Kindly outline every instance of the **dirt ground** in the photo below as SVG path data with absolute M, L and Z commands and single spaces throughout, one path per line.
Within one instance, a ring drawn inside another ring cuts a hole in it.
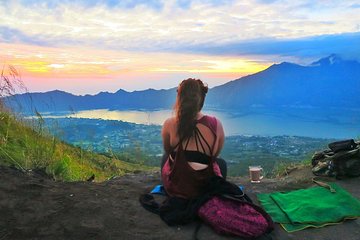
M 40 172 L 30 172 L 24 173 L 12 168 L 0 167 L 0 240 L 11 239 L 127 239 L 135 240 L 140 239 L 169 239 L 176 240 L 191 239 L 196 225 L 195 223 L 184 226 L 172 227 L 167 226 L 158 216 L 147 211 L 140 206 L 138 199 L 140 194 L 147 192 L 160 182 L 158 172 L 133 174 L 100 183 L 90 182 L 56 182 Z M 284 240 L 333 240 L 337 239 L 360 240 L 360 219 L 345 222 L 341 224 L 315 229 L 309 229 L 293 233 L 286 233 L 277 223 L 274 231 L 265 239 Z M 292 172 L 286 177 L 279 179 L 264 179 L 263 183 L 255 184 L 249 183 L 247 178 L 230 178 L 229 180 L 245 187 L 245 190 L 256 203 L 256 194 L 277 191 L 297 189 L 312 186 L 310 169 L 299 169 Z M 336 181 L 360 200 L 360 178 Z M 203 224 L 198 234 L 198 238 L 207 240 L 218 239 L 240 239 L 232 237 L 220 236 Z

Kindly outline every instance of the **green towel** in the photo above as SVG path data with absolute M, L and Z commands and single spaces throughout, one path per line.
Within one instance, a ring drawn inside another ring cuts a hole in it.
M 278 192 L 267 194 L 257 194 L 258 198 L 261 204 L 272 218 L 274 222 L 280 223 L 285 230 L 289 232 L 292 232 L 304 229 L 310 227 L 321 227 L 327 225 L 340 223 L 346 219 L 351 219 L 360 217 L 360 201 L 335 183 L 330 183 L 328 184 L 337 191 L 333 194 L 329 189 L 322 187 L 313 187 L 306 189 L 302 189 L 289 192 Z

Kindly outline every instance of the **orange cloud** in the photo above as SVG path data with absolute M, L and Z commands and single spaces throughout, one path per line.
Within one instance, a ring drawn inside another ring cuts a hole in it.
M 126 86 L 132 89 L 139 89 L 142 85 L 150 87 L 153 85 L 161 89 L 161 86 L 168 87 L 168 79 L 179 80 L 183 77 L 196 77 L 209 78 L 210 86 L 218 85 L 247 74 L 256 72 L 264 69 L 271 63 L 258 63 L 245 58 L 234 57 L 214 56 L 173 53 L 150 53 L 100 50 L 85 48 L 64 47 L 64 48 L 47 47 L 19 44 L 8 44 L 0 43 L 0 48 L 5 50 L 0 53 L 0 60 L 6 64 L 13 65 L 21 74 L 24 80 L 31 79 L 29 89 L 35 84 L 39 90 L 40 84 L 51 86 L 58 80 L 59 88 L 64 88 L 65 84 L 76 85 L 80 87 L 85 81 L 98 87 L 104 86 L 101 83 L 107 82 L 110 86 Z M 73 79 L 70 81 L 64 81 L 64 79 Z M 40 81 L 36 81 L 36 79 L 44 79 Z M 100 82 L 97 86 L 96 81 Z M 99 90 L 107 90 L 105 88 Z

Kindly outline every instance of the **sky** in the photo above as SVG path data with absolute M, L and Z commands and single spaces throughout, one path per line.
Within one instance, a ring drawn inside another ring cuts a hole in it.
M 95 94 L 102 91 L 115 92 L 121 88 L 129 91 L 149 89 L 165 89 L 177 86 L 180 81 L 189 77 L 202 79 L 210 88 L 265 69 L 275 63 L 286 61 L 305 65 L 331 54 L 336 54 L 347 59 L 360 59 L 360 0 L 317 0 L 246 0 L 242 1 L 228 0 L 126 0 L 122 1 L 108 0 L 47 0 L 43 1 L 29 0 L 0 0 L 0 63 L 3 67 L 10 65 L 15 67 L 21 75 L 22 80 L 30 92 L 40 92 L 58 89 L 76 94 Z

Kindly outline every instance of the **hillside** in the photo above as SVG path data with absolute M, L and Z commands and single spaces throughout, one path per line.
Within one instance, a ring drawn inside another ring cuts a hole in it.
M 144 210 L 138 202 L 139 195 L 150 190 L 156 185 L 160 183 L 160 174 L 152 168 L 146 168 L 140 165 L 127 163 L 115 158 L 97 154 L 65 143 L 47 133 L 41 115 L 30 125 L 0 106 L 0 240 L 56 239 L 191 239 L 196 225 L 196 222 L 185 226 L 169 227 L 157 216 Z M 308 187 L 313 185 L 311 181 L 312 176 L 310 168 L 297 168 L 285 177 L 264 180 L 261 184 L 251 184 L 246 177 L 233 177 L 228 180 L 244 187 L 249 196 L 256 201 L 256 194 L 275 191 L 283 191 Z M 265 238 L 258 239 L 295 240 L 337 240 L 339 235 L 348 240 L 357 240 L 360 233 L 359 229 L 360 223 L 358 219 L 337 225 L 316 229 L 310 229 L 293 233 L 287 233 L 276 224 L 275 231 Z M 359 179 L 353 178 L 337 182 L 359 199 L 360 193 L 358 186 Z M 239 239 L 220 236 L 215 233 L 207 226 L 203 226 L 198 234 L 199 239 Z M 83 181 L 95 174 L 95 182 Z M 331 182 L 335 179 L 326 179 Z M 161 201 L 162 197 L 157 198 Z
M 126 173 L 142 170 L 150 169 L 140 165 L 124 162 L 118 159 L 102 155 L 67 144 L 52 136 L 46 132 L 41 118 L 33 122 L 31 126 L 16 117 L 5 109 L 0 107 L 0 165 L 13 166 L 23 170 L 30 169 L 45 169 L 47 173 L 55 179 L 70 181 L 83 180 L 87 179 L 94 174 L 96 181 L 101 181 L 114 176 L 120 176 Z
M 131 174 L 100 183 L 82 182 L 64 182 L 54 181 L 43 175 L 35 172 L 24 172 L 14 169 L 0 166 L 0 196 L 7 196 L 0 200 L 0 239 L 5 240 L 10 239 L 14 240 L 41 239 L 51 240 L 56 239 L 107 239 L 138 240 L 163 239 L 184 240 L 191 239 L 197 223 L 190 224 L 185 226 L 169 227 L 156 215 L 149 212 L 142 208 L 138 201 L 139 195 L 148 191 L 160 183 L 159 172 Z M 309 229 L 287 234 L 277 223 L 273 232 L 268 237 L 257 240 L 338 240 L 339 238 L 349 240 L 358 240 L 360 232 L 360 219 L 316 229 Z M 312 186 L 311 180 L 312 176 L 309 168 L 293 170 L 288 176 L 277 179 L 265 179 L 259 184 L 250 184 L 247 178 L 231 178 L 230 181 L 243 186 L 252 199 L 256 201 L 256 194 L 297 189 Z M 359 179 L 354 178 L 337 181 L 341 186 L 360 199 Z M 229 237 L 219 236 L 208 227 L 204 225 L 200 228 L 198 235 L 199 240 L 232 239 L 240 239 Z M 158 202 L 163 199 L 159 195 Z M 326 179 L 331 182 L 335 179 Z

